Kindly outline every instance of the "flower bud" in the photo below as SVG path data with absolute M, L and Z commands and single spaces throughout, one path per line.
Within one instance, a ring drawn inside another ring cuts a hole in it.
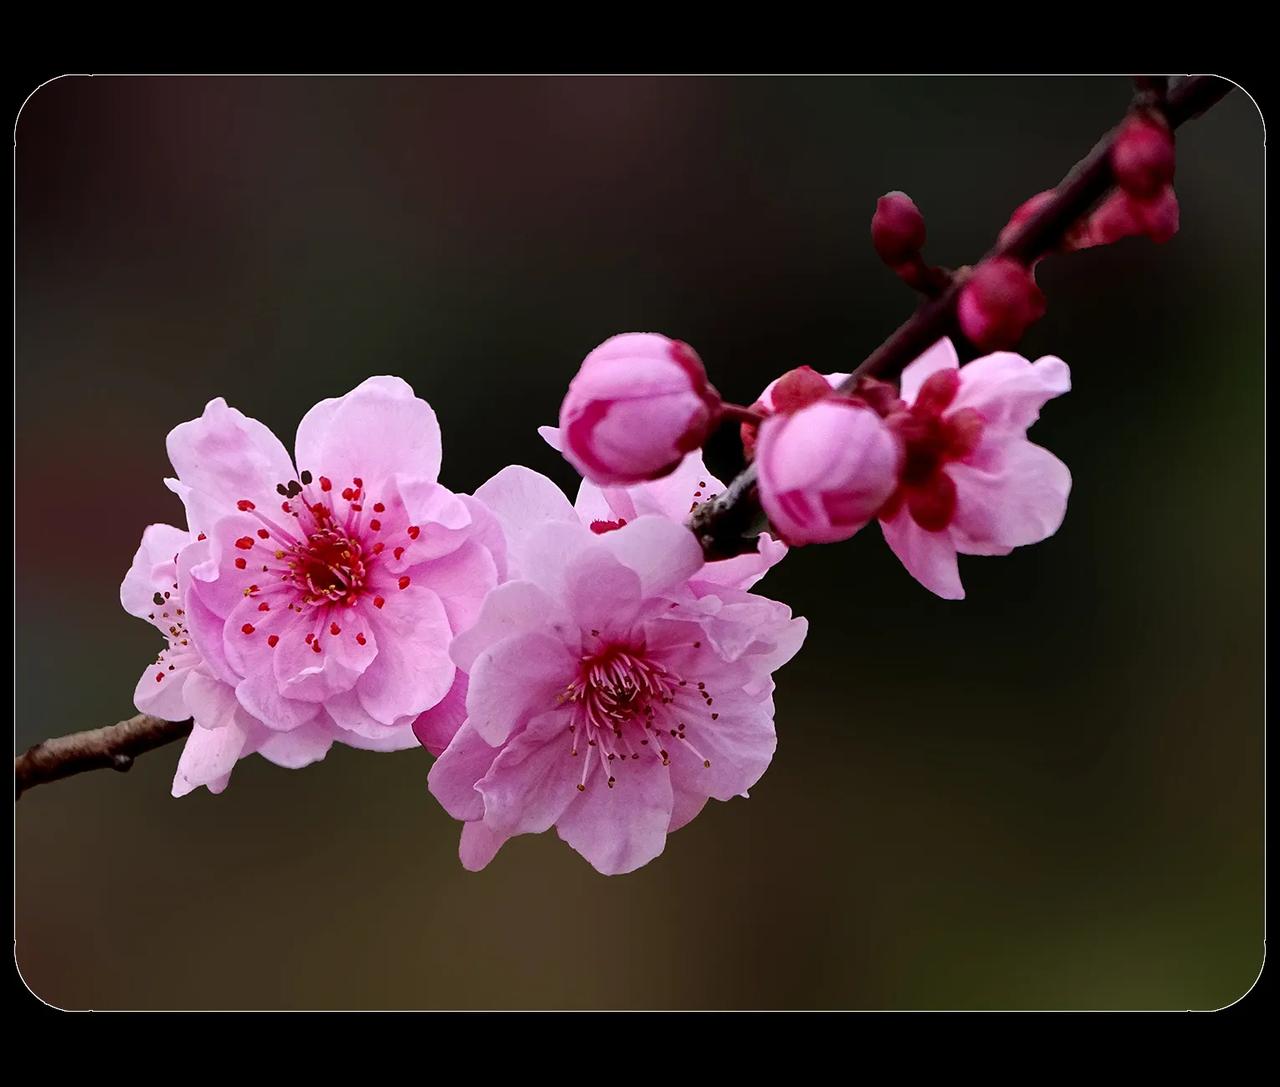
M 892 267 L 900 265 L 918 255 L 925 243 L 926 233 L 925 221 L 917 206 L 905 193 L 894 191 L 879 198 L 871 225 L 873 246 L 883 261 Z
M 978 348 L 986 350 L 1004 349 L 1016 345 L 1030 325 L 1042 316 L 1045 310 L 1045 300 L 1029 269 L 1011 258 L 996 258 L 979 265 L 962 288 L 957 306 L 957 316 L 964 335 Z
M 586 356 L 562 404 L 559 419 L 564 455 L 584 477 L 600 485 L 620 485 L 659 478 L 674 470 L 689 451 L 702 446 L 715 420 L 721 402 L 708 382 L 701 360 L 689 345 L 654 333 L 630 333 L 613 336 Z
M 1099 245 L 1110 244 L 1130 236 L 1146 236 L 1158 243 L 1168 242 L 1176 233 L 1179 227 L 1179 205 L 1172 185 L 1165 187 L 1149 198 L 1140 198 L 1122 190 L 1114 190 L 1093 212 L 1089 221 L 1089 231 L 1092 242 Z
M 772 414 L 761 423 L 756 450 L 759 496 L 771 524 L 785 542 L 793 545 L 832 542 L 850 538 L 873 517 L 895 491 L 902 455 L 901 446 L 882 419 L 869 407 L 841 397 L 827 397 L 789 414 Z
M 1127 119 L 1111 148 L 1110 155 L 1112 169 L 1118 185 L 1127 192 L 1137 197 L 1148 198 L 1155 195 L 1172 181 L 1175 169 L 1175 152 L 1173 136 L 1165 122 L 1150 115 L 1138 114 Z

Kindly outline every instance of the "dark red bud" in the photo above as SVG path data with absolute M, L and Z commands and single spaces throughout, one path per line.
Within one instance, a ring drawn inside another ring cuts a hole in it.
M 826 379 L 810 367 L 806 365 L 790 370 L 778 380 L 772 391 L 772 403 L 775 411 L 785 413 L 795 412 L 831 394 L 832 390 Z
M 1163 120 L 1154 115 L 1136 114 L 1127 120 L 1112 146 L 1110 154 L 1112 169 L 1118 185 L 1127 192 L 1141 198 L 1152 197 L 1172 181 L 1175 170 L 1175 151 L 1173 134 Z
M 1011 258 L 998 258 L 979 264 L 962 289 L 957 308 L 957 316 L 963 333 L 978 348 L 986 350 L 1009 348 L 1017 344 L 1029 326 L 1045 312 L 1045 300 L 1030 270 Z
M 880 258 L 893 268 L 910 261 L 919 254 L 925 243 L 926 237 L 925 221 L 917 206 L 905 193 L 894 191 L 879 198 L 871 225 L 872 242 Z

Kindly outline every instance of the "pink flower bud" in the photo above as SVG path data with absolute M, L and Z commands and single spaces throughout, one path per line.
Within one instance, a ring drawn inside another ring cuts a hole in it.
M 1176 233 L 1179 227 L 1179 205 L 1172 186 L 1168 185 L 1149 198 L 1140 198 L 1121 190 L 1114 190 L 1095 210 L 1089 220 L 1090 242 L 1095 245 L 1111 244 L 1130 236 L 1146 236 L 1158 243 L 1168 242 Z
M 1029 269 L 1011 258 L 996 258 L 979 265 L 962 288 L 957 306 L 957 316 L 964 335 L 978 348 L 990 350 L 1012 347 L 1019 341 L 1029 326 L 1045 312 L 1045 300 Z
M 1137 197 L 1148 198 L 1154 196 L 1172 181 L 1175 169 L 1175 153 L 1173 135 L 1164 122 L 1150 115 L 1134 115 L 1127 120 L 1112 146 L 1110 154 L 1112 169 L 1118 184 L 1123 190 Z
M 882 419 L 869 407 L 841 397 L 828 397 L 790 414 L 772 414 L 761 424 L 756 448 L 760 501 L 773 526 L 784 541 L 793 545 L 833 542 L 849 538 L 874 517 L 895 490 L 902 454 L 901 446 Z
M 564 455 L 583 476 L 600 485 L 626 484 L 659 478 L 673 471 L 689 451 L 701 447 L 716 417 L 720 399 L 708 382 L 701 360 L 689 345 L 654 333 L 631 333 L 614 336 L 587 355 L 561 406 L 559 422 Z
M 771 384 L 766 391 L 768 404 L 763 399 L 756 402 L 751 409 L 762 415 L 793 412 L 833 393 L 833 387 L 828 379 L 806 364 L 788 372 Z M 739 429 L 745 457 L 749 460 L 753 458 L 758 434 L 758 423 L 744 421 Z
M 895 267 L 914 258 L 924 246 L 926 238 L 925 221 L 917 206 L 905 193 L 894 191 L 879 198 L 871 225 L 872 241 L 877 253 L 886 264 Z

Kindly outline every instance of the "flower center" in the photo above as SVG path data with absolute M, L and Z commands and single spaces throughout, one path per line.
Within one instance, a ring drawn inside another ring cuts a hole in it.
M 985 422 L 981 414 L 973 408 L 964 408 L 942 415 L 958 392 L 959 378 L 956 370 L 944 370 L 930 376 L 924 383 L 911 407 L 891 414 L 885 421 L 902 443 L 904 454 L 898 488 L 878 514 L 883 521 L 895 516 L 904 501 L 912 518 L 927 531 L 940 532 L 949 525 L 955 514 L 957 497 L 954 482 L 944 469 L 946 464 L 964 459 L 974 452 L 982 440 Z
M 685 743 L 708 768 L 710 764 L 688 740 L 686 721 L 708 714 L 711 721 L 718 719 L 718 712 L 708 712 L 714 700 L 703 683 L 691 684 L 648 656 L 644 647 L 613 645 L 581 657 L 578 677 L 564 689 L 560 701 L 571 705 L 572 756 L 586 755 L 578 791 L 585 791 L 592 767 L 598 762 L 603 769 L 608 788 L 615 786 L 617 767 L 627 760 L 639 760 L 645 753 L 668 765 L 671 759 L 666 745 L 672 740 Z
M 314 481 L 310 471 L 302 471 L 298 479 L 277 485 L 284 519 L 264 514 L 249 498 L 237 501 L 237 509 L 252 516 L 262 525 L 252 533 L 228 542 L 234 550 L 234 567 L 245 574 L 244 596 L 259 600 L 258 609 L 265 613 L 284 607 L 301 614 L 311 608 L 317 624 L 305 640 L 315 653 L 321 653 L 324 638 L 340 636 L 345 628 L 327 613 L 332 606 L 354 607 L 368 598 L 377 610 L 387 603 L 382 593 L 393 587 L 405 591 L 411 583 L 410 574 L 373 576 L 386 549 L 398 560 L 422 535 L 418 525 L 403 526 L 403 509 L 393 525 L 382 520 L 393 517 L 381 501 L 369 502 L 362 479 L 355 477 L 339 491 L 326 476 Z M 355 626 L 348 631 L 358 645 L 365 645 L 365 633 Z M 258 624 L 245 622 L 240 629 L 245 637 L 255 637 Z M 272 632 L 265 640 L 266 647 L 275 649 L 280 637 Z

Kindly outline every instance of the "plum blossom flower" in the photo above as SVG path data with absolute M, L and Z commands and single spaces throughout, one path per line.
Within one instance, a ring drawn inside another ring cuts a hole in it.
M 586 356 L 562 404 L 559 421 L 563 437 L 562 452 L 579 473 L 600 485 L 625 484 L 661 477 L 675 469 L 686 452 L 701 447 L 719 411 L 719 398 L 707 381 L 702 361 L 688 344 L 653 333 L 625 333 L 610 338 Z
M 512 465 L 475 492 L 503 526 L 511 579 L 488 594 L 475 625 L 455 638 L 450 649 L 457 666 L 469 674 L 465 722 L 429 773 L 430 790 L 450 814 L 464 822 L 459 856 L 467 869 L 483 869 L 509 837 L 551 829 L 604 874 L 628 873 L 662 853 L 667 835 L 690 821 L 712 797 L 723 801 L 745 793 L 764 774 L 775 749 L 771 674 L 798 650 L 807 627 L 782 604 L 705 578 L 702 554 L 690 531 L 663 513 L 637 509 L 635 520 L 617 514 L 606 527 L 598 514 L 617 512 L 600 493 L 587 492 L 581 515 L 549 479 Z M 636 507 L 653 496 L 633 496 Z
M 877 413 L 861 400 L 829 395 L 797 411 L 772 414 L 760 424 L 756 459 L 760 500 L 770 522 L 788 544 L 826 543 L 847 539 L 870 521 L 896 488 L 902 452 L 897 439 Z
M 1057 457 L 1025 438 L 1045 401 L 1070 390 L 1069 367 L 1055 356 L 1031 362 L 1018 354 L 999 351 L 961 366 L 950 339 L 942 339 L 902 371 L 901 395 L 907 409 L 891 414 L 886 421 L 903 442 L 905 453 L 899 488 L 878 515 L 885 539 L 913 577 L 943 599 L 960 599 L 964 597 L 956 554 L 1003 555 L 1018 547 L 1042 541 L 1056 532 L 1063 519 L 1071 483 L 1070 471 Z
M 441 450 L 438 424 L 432 409 L 398 378 L 375 376 L 342 398 L 321 401 L 301 420 L 296 441 L 297 467 L 270 430 L 215 398 L 199 418 L 173 429 L 166 444 L 178 478 L 165 481 L 184 502 L 189 528 L 150 527 L 121 591 L 126 610 L 157 623 L 170 645 L 139 683 L 138 708 L 177 720 L 192 715 L 196 722 L 174 782 L 176 796 L 202 783 L 219 792 L 237 759 L 255 750 L 281 765 L 299 767 L 324 757 L 333 741 L 380 752 L 412 747 L 417 739 L 441 751 L 460 722 L 466 682 L 447 653 L 450 639 L 474 620 L 485 594 L 505 573 L 504 543 L 495 521 L 478 501 L 449 492 L 437 482 Z

